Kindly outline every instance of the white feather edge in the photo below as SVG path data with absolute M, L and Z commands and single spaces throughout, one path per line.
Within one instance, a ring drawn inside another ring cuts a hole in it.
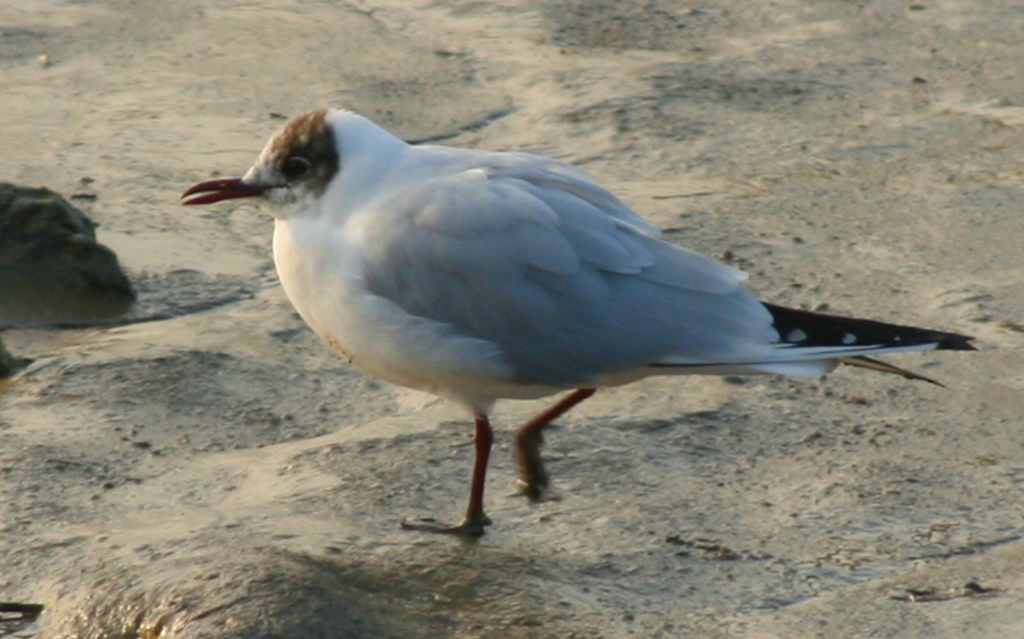
M 689 359 L 669 356 L 656 362 L 655 366 L 662 367 L 680 366 L 691 374 L 722 374 L 709 372 L 712 368 L 722 367 L 726 373 L 734 372 L 738 368 L 760 369 L 789 367 L 793 370 L 799 370 L 801 365 L 808 365 L 821 362 L 831 363 L 833 369 L 840 358 L 851 357 L 860 355 L 927 351 L 934 350 L 938 345 L 937 341 L 928 343 L 904 346 L 870 345 L 823 347 L 798 347 L 787 344 L 779 344 L 767 353 L 764 359 L 752 359 L 747 361 L 719 362 L 700 362 Z M 779 373 L 795 375 L 799 373 Z

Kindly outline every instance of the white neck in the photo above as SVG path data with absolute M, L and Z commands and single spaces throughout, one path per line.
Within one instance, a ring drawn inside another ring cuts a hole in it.
M 339 175 L 327 192 L 325 200 L 344 203 L 344 209 L 351 210 L 365 202 L 366 197 L 375 190 L 375 186 L 388 175 L 397 164 L 400 157 L 408 147 L 405 142 L 365 117 L 348 111 L 332 110 L 328 116 L 328 122 L 333 130 L 340 157 Z

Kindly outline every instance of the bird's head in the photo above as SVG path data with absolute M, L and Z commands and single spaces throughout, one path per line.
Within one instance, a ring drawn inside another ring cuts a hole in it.
M 334 134 L 328 119 L 328 111 L 324 109 L 303 114 L 290 119 L 283 128 L 271 137 L 255 162 L 242 177 L 209 180 L 192 186 L 182 196 L 184 205 L 210 204 L 222 200 L 260 196 L 273 204 L 274 215 L 282 218 L 322 195 L 339 170 L 339 156 Z

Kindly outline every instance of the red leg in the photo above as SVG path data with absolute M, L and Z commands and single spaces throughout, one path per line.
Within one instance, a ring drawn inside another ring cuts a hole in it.
M 488 461 L 493 441 L 493 434 L 487 416 L 477 415 L 475 419 L 475 458 L 471 482 L 470 498 L 465 517 L 461 523 L 455 526 L 446 526 L 435 524 L 433 519 L 426 519 L 419 523 L 401 522 L 402 529 L 427 532 L 473 536 L 483 535 L 485 526 L 492 523 L 483 511 L 483 501 Z
M 475 458 L 471 483 L 470 498 L 464 522 L 479 522 L 485 525 L 490 523 L 483 510 L 483 500 L 487 467 L 493 441 L 493 433 L 488 420 L 486 416 L 477 416 L 475 420 Z
M 516 458 L 519 476 L 518 483 L 521 492 L 534 501 L 540 500 L 549 484 L 549 478 L 545 470 L 540 454 L 540 448 L 543 443 L 542 428 L 597 392 L 592 388 L 582 388 L 573 392 L 528 422 L 518 430 L 516 440 Z

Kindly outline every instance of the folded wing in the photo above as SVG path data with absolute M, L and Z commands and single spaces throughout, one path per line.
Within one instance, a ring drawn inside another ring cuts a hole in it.
M 604 376 L 643 368 L 665 359 L 693 364 L 743 362 L 767 358 L 779 337 L 769 312 L 742 284 L 742 272 L 657 238 L 657 231 L 605 190 L 564 166 L 526 156 L 502 155 L 494 162 L 422 180 L 373 203 L 362 215 L 368 254 L 365 275 L 368 288 L 414 315 L 451 325 L 455 333 L 494 342 L 506 356 L 520 382 L 566 386 L 584 384 Z

